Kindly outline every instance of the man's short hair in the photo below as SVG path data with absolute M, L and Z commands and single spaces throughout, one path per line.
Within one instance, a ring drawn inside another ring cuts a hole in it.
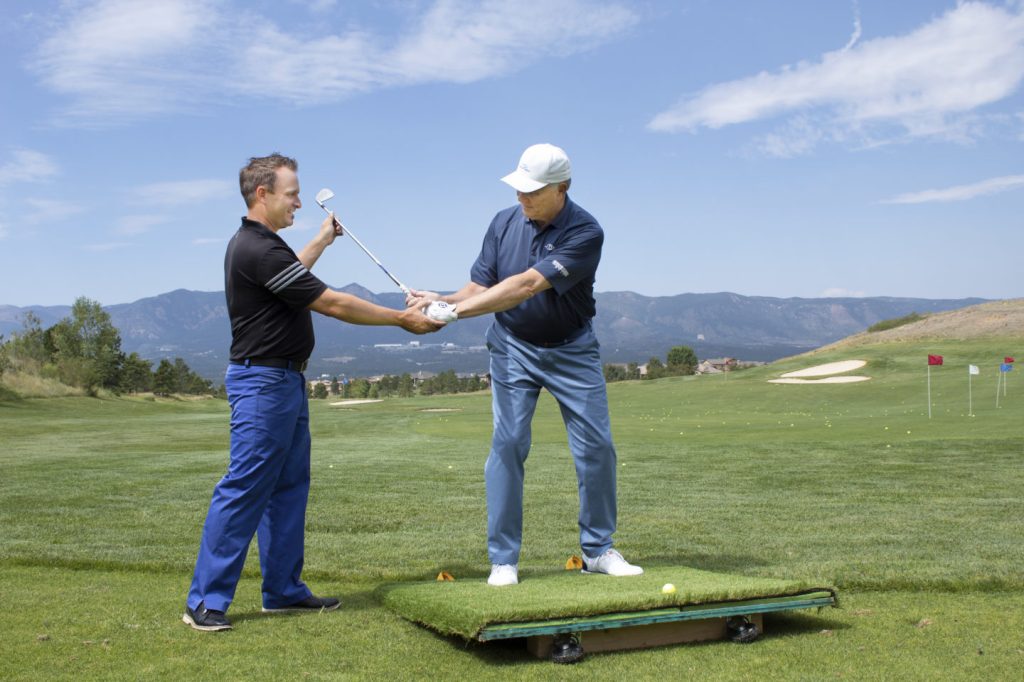
M 295 160 L 275 152 L 265 157 L 252 157 L 246 166 L 241 169 L 239 175 L 240 190 L 247 207 L 251 207 L 256 198 L 256 191 L 259 186 L 264 186 L 273 193 L 276 177 L 276 170 L 281 167 L 286 167 L 297 172 L 298 165 Z

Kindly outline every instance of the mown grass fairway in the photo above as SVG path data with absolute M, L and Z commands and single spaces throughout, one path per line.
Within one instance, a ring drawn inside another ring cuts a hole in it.
M 236 630 L 218 635 L 195 632 L 179 621 L 212 486 L 225 468 L 228 412 L 225 403 L 64 398 L 0 402 L 0 602 L 6 610 L 0 679 L 183 679 L 469 678 L 475 679 L 611 677 L 733 679 L 748 672 L 764 679 L 1016 678 L 1024 665 L 1024 466 L 1024 379 L 1011 372 L 1007 396 L 996 409 L 994 361 L 1021 351 L 1006 341 L 939 342 L 843 348 L 730 375 L 613 384 L 609 387 L 619 458 L 619 546 L 629 559 L 651 568 L 676 565 L 755 576 L 835 584 L 843 609 L 766 618 L 768 636 L 750 646 L 716 643 L 591 656 L 573 668 L 531 659 L 517 642 L 471 646 L 412 625 L 380 606 L 373 591 L 384 582 L 429 579 L 444 569 L 462 580 L 487 576 L 483 469 L 490 433 L 489 395 L 402 399 L 338 409 L 321 400 L 313 404 L 313 483 L 308 518 L 305 578 L 316 592 L 342 596 L 342 611 L 320 615 L 266 617 L 260 614 L 258 566 L 254 550 L 230 613 Z M 559 568 L 577 549 L 576 484 L 558 412 L 550 398 L 541 400 L 527 476 L 523 578 Z M 769 385 L 765 380 L 809 365 L 847 359 L 865 359 L 870 380 L 856 385 Z M 925 354 L 945 354 L 946 365 L 932 371 L 933 419 L 926 418 Z M 967 362 L 983 367 L 974 384 L 974 417 L 967 416 Z

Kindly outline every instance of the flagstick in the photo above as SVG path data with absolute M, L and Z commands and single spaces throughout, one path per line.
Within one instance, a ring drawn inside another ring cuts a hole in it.
M 1001 371 L 997 379 L 996 396 L 996 406 L 998 409 L 999 405 L 1000 387 L 1000 383 L 1003 377 L 1003 373 Z
M 969 416 L 973 416 L 972 388 L 972 376 L 969 368 Z
M 928 365 L 927 378 L 927 385 L 928 407 L 928 418 L 931 419 L 932 417 L 932 413 L 930 395 L 930 365 Z M 997 402 L 998 400 L 998 391 L 997 393 Z

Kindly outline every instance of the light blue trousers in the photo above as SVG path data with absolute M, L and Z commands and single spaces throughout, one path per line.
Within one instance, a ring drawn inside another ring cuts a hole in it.
M 310 440 L 308 405 L 304 376 L 297 371 L 265 367 L 229 365 L 225 381 L 231 412 L 230 458 L 227 473 L 215 487 L 205 523 L 187 604 L 194 609 L 201 601 L 210 610 L 226 611 L 233 598 L 253 534 L 257 535 L 262 578 L 263 607 L 276 609 L 305 599 L 311 592 L 300 578 L 304 557 L 304 522 L 310 482 Z
M 616 454 L 612 440 L 606 390 L 597 341 L 592 329 L 566 345 L 554 348 L 536 346 L 515 337 L 496 322 L 487 332 L 492 388 L 493 432 L 492 445 L 485 467 L 485 476 L 488 516 L 488 553 L 492 564 L 518 564 L 522 538 L 524 467 L 531 445 L 531 424 L 540 390 L 544 387 L 557 400 L 567 431 L 570 450 L 574 458 L 579 490 L 579 522 L 581 548 L 587 556 L 598 556 L 611 547 L 616 524 Z

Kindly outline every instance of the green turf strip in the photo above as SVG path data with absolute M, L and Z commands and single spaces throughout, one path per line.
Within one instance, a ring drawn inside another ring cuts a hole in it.
M 644 575 L 620 578 L 569 571 L 546 573 L 521 572 L 519 585 L 499 588 L 489 586 L 484 579 L 389 584 L 379 588 L 378 593 L 386 606 L 408 620 L 422 624 L 443 634 L 476 639 L 484 628 L 491 625 L 652 610 L 683 606 L 795 595 L 818 591 L 834 592 L 832 587 L 798 581 L 739 576 L 682 567 L 655 567 L 647 569 Z M 664 594 L 661 586 L 670 582 L 677 587 L 676 593 Z

